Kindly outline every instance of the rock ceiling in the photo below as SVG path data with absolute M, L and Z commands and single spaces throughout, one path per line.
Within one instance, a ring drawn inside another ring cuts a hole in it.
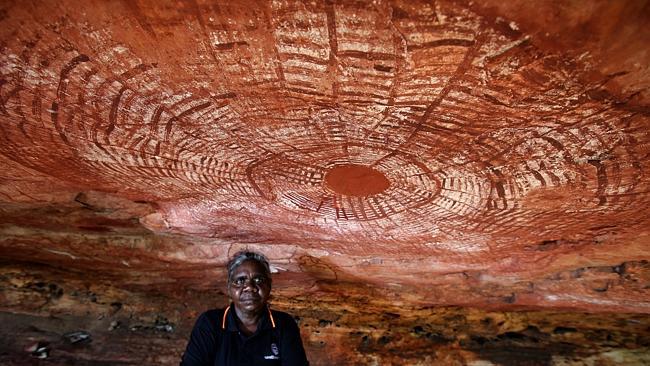
M 468 306 L 508 317 L 527 316 L 520 324 L 544 318 L 564 324 L 563 315 L 540 315 L 539 311 L 611 313 L 598 317 L 600 327 L 624 333 L 647 335 L 635 347 L 649 343 L 650 305 L 650 238 L 649 33 L 650 8 L 646 2 L 579 2 L 351 1 L 135 1 L 3 2 L 0 8 L 0 251 L 3 257 L 3 312 L 34 316 L 46 314 L 112 314 L 110 304 L 130 302 L 132 315 L 167 311 L 167 317 L 186 323 L 209 303 L 223 304 L 213 288 L 223 286 L 223 265 L 233 251 L 247 247 L 266 253 L 274 263 L 276 303 L 309 319 L 321 313 L 373 309 L 372 325 L 385 322 L 380 309 L 411 309 L 415 315 L 431 306 Z M 98 293 L 105 299 L 88 306 L 70 293 Z M 365 354 L 381 353 L 382 344 L 366 340 L 356 350 Z M 427 363 L 423 344 L 406 343 L 414 358 Z M 326 363 L 326 356 L 315 341 L 306 345 Z M 403 327 L 428 332 L 414 320 L 404 320 Z M 466 353 L 439 363 L 472 359 Z M 350 330 L 368 326 L 348 319 Z M 325 332 L 343 348 L 341 336 Z M 180 334 L 173 347 L 182 348 L 184 334 Z

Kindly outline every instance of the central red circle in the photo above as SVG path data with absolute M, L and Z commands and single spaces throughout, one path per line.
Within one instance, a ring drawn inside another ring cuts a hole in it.
M 368 196 L 377 194 L 382 192 L 389 188 L 390 183 L 383 173 L 373 168 L 367 166 L 355 164 L 348 164 L 344 165 L 339 165 L 334 167 L 326 173 L 324 180 L 327 187 L 332 190 L 342 195 L 355 196 Z

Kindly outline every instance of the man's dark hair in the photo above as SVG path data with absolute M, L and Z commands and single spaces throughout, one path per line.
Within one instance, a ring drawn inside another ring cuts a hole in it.
M 267 259 L 264 255 L 254 252 L 244 250 L 246 251 L 240 251 L 234 254 L 227 264 L 228 276 L 228 283 L 230 283 L 233 274 L 237 267 L 239 267 L 243 262 L 248 261 L 255 261 L 259 263 L 263 268 L 265 274 L 269 281 L 271 281 L 271 274 L 270 267 L 269 263 Z

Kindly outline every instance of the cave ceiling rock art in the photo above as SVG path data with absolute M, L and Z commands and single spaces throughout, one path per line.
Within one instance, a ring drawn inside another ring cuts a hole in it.
M 303 248 L 314 247 L 351 255 L 431 257 L 484 270 L 519 272 L 518 261 L 530 267 L 581 246 L 617 247 L 615 237 L 647 228 L 648 192 L 646 116 L 604 87 L 628 70 L 603 75 L 587 46 L 568 52 L 542 49 L 517 23 L 452 2 L 432 4 L 409 2 L 348 3 L 274 2 L 263 7 L 237 2 L 217 7 L 199 3 L 187 7 L 154 2 L 145 6 L 103 3 L 79 13 L 55 3 L 7 6 L 3 36 L 2 154 L 24 175 L 36 174 L 70 189 L 108 191 L 133 200 L 156 202 L 161 210 L 141 220 L 153 230 L 253 242 L 288 242 Z M 575 241 L 575 246 L 559 245 L 537 253 L 530 245 L 555 240 Z M 36 26 L 21 27 L 25 20 Z
M 2 58 L 2 154 L 23 172 L 35 173 L 70 189 L 108 191 L 133 200 L 156 202 L 160 210 L 140 220 L 152 230 L 246 242 L 290 243 L 302 248 L 316 248 L 349 255 L 438 258 L 441 273 L 456 266 L 498 272 L 527 271 L 584 247 L 616 248 L 618 236 L 647 229 L 648 186 L 646 117 L 604 87 L 627 70 L 603 75 L 589 50 L 544 50 L 517 23 L 452 2 L 430 4 L 410 2 L 347 3 L 273 2 L 263 7 L 237 2 L 216 7 L 201 3 L 184 6 L 156 3 L 134 5 L 99 3 L 79 13 L 57 3 L 7 7 Z M 563 240 L 574 244 L 531 249 L 534 245 Z M 25 20 L 36 26 L 20 27 Z
M 383 304 L 462 305 L 499 309 L 563 309 L 648 314 L 649 308 L 650 201 L 648 111 L 650 96 L 648 8 L 647 2 L 407 1 L 137 1 L 37 2 L 3 2 L 0 6 L 0 192 L 2 219 L 2 251 L 10 261 L 62 266 L 79 271 L 99 270 L 117 284 L 127 284 L 138 270 L 160 295 L 179 287 L 203 291 L 213 287 L 229 254 L 246 247 L 266 252 L 275 264 L 278 303 L 302 293 L 354 293 L 364 298 L 376 288 L 385 289 Z

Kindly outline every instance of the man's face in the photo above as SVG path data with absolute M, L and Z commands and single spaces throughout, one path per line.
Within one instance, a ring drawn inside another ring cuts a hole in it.
M 263 266 L 256 261 L 247 260 L 237 267 L 232 275 L 231 280 L 228 286 L 228 293 L 236 308 L 242 312 L 257 312 L 263 309 L 269 297 L 271 289 L 271 280 L 265 274 Z

